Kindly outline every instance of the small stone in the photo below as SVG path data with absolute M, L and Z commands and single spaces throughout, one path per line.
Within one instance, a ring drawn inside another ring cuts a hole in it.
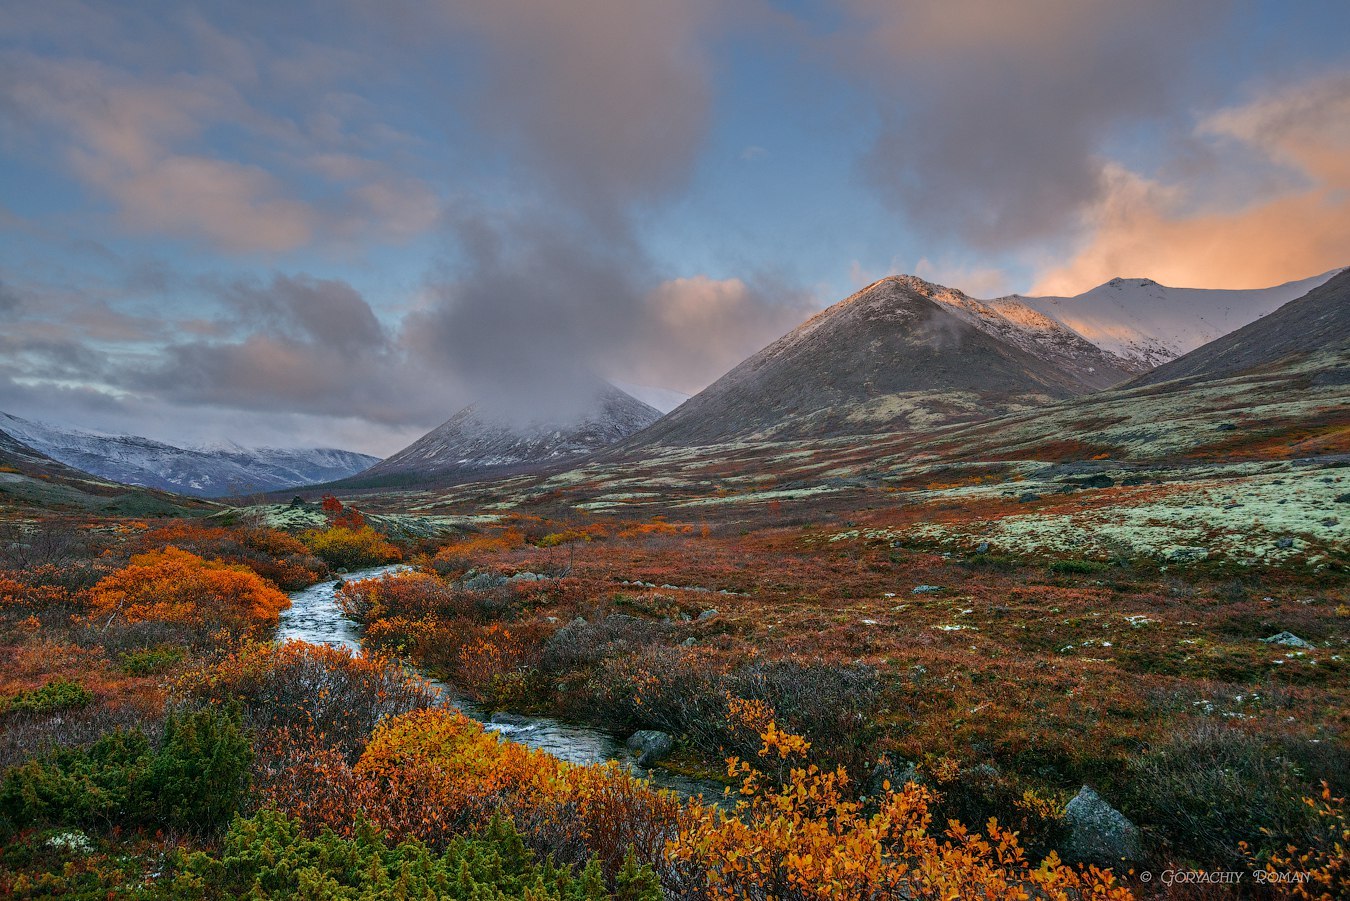
M 941 586 L 922 584 L 912 588 L 912 594 L 922 594 L 939 592 L 943 590 Z
M 1222 423 L 1216 427 L 1216 430 L 1226 432 L 1237 430 L 1237 426 L 1232 423 Z
M 1035 492 L 1028 491 L 1021 494 L 1017 500 L 1021 503 L 1033 502 L 1041 499 L 1041 495 Z
M 1292 548 L 1294 544 L 1294 539 L 1290 537 L 1282 537 L 1276 541 L 1276 547 L 1282 549 Z
M 710 609 L 700 612 L 697 618 L 700 622 L 706 621 L 718 615 L 719 611 L 715 608 Z
M 990 548 L 990 543 L 987 541 L 983 541 L 976 547 L 976 554 L 985 554 L 989 552 Z

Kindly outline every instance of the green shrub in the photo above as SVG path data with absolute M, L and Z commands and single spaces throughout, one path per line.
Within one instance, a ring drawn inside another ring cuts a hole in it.
M 1092 574 L 1102 572 L 1109 568 L 1109 564 L 1098 561 L 1076 559 L 1054 560 L 1048 567 L 1052 573 L 1061 574 Z
M 209 832 L 227 823 L 241 803 L 247 791 L 253 753 L 251 744 L 241 725 L 238 705 L 229 710 L 209 707 L 171 715 L 166 722 L 163 743 L 150 768 L 149 777 L 161 822 L 200 833 Z
M 0 833 L 8 834 L 32 826 L 63 825 L 94 829 L 102 829 L 118 824 L 139 822 L 149 805 L 149 788 L 146 775 L 153 754 L 144 732 L 117 730 L 100 737 L 90 748 L 61 749 L 42 759 L 32 760 L 7 770 L 0 780 Z
M 618 874 L 611 893 L 594 859 L 576 874 L 547 860 L 538 863 L 508 820 L 494 819 L 484 831 L 456 837 L 442 854 L 435 854 L 419 841 L 407 841 L 392 848 L 369 824 L 359 824 L 354 838 L 342 838 L 327 830 L 313 838 L 303 835 L 297 823 L 278 811 L 265 810 L 250 818 L 234 821 L 217 856 L 199 852 L 190 856 L 174 884 L 174 895 L 187 898 L 246 897 L 257 899 L 325 898 L 382 899 L 433 897 L 437 898 L 554 901 L 658 901 L 662 897 L 656 876 L 649 868 L 639 867 L 630 859 Z
M 186 655 L 185 648 L 178 646 L 167 645 L 121 654 L 121 668 L 124 673 L 133 676 L 148 676 L 162 673 L 183 661 Z
M 49 713 L 86 706 L 93 701 L 94 695 L 78 682 L 59 679 L 48 683 L 40 688 L 24 691 L 8 697 L 0 697 L 0 714 L 23 711 L 35 713 Z
M 0 780 L 0 836 L 31 827 L 78 827 L 88 829 L 166 827 L 204 832 L 220 827 L 232 817 L 244 797 L 252 755 L 252 747 L 240 726 L 240 712 L 208 708 L 170 715 L 160 749 L 154 750 L 141 730 L 114 730 L 85 748 L 65 748 L 6 770 Z

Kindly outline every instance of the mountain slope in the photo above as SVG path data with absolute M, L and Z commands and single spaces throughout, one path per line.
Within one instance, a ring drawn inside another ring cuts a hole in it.
M 217 497 L 267 491 L 331 481 L 363 471 L 379 459 L 354 452 L 329 449 L 290 450 L 269 448 L 248 449 L 233 445 L 199 448 L 183 448 L 137 436 L 108 436 L 44 424 L 0 413 L 0 430 L 54 460 L 111 481 L 201 497 Z
M 546 417 L 520 423 L 501 413 L 478 405 L 468 406 L 439 427 L 346 484 L 353 485 L 386 481 L 392 477 L 466 478 L 488 471 L 521 470 L 579 457 L 615 443 L 657 421 L 661 412 L 609 384 L 597 386 L 595 396 L 581 416 L 570 422 L 555 422 Z
M 108 482 L 52 459 L 0 429 L 0 510 L 13 507 L 22 508 L 26 517 L 34 510 L 51 512 L 76 510 L 81 512 L 140 516 L 181 515 L 210 508 L 207 503 L 152 490 Z
M 1119 361 L 1119 367 L 1138 375 L 1240 328 L 1325 283 L 1341 270 L 1334 271 L 1264 289 L 1228 290 L 1166 287 L 1149 279 L 1114 279 L 1075 297 L 1013 295 L 985 302 L 998 311 L 1013 318 L 1044 317 L 1078 335 Z
M 956 302 L 965 296 L 911 276 L 893 276 L 877 282 L 820 313 L 742 363 L 627 444 L 634 445 L 662 444 L 680 446 L 715 443 L 756 434 L 782 438 L 884 431 L 980 417 L 1018 407 L 1073 396 L 1096 387 L 1091 381 L 974 324 L 979 313 Z M 1080 347 L 1086 360 L 1096 351 Z
M 1310 377 L 1318 384 L 1350 383 L 1350 268 L 1299 298 L 1286 303 L 1274 312 L 1151 371 L 1133 382 L 1132 386 L 1153 385 L 1178 379 L 1209 380 L 1228 378 L 1278 366 L 1286 368 L 1305 358 L 1316 358 L 1317 364 Z

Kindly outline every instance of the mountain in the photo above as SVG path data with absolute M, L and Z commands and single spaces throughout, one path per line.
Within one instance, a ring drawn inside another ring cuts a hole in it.
M 12 508 L 22 508 L 24 517 L 33 509 L 51 512 L 56 510 L 134 516 L 184 515 L 210 509 L 207 503 L 157 491 L 108 482 L 54 460 L 4 431 L 0 431 L 0 512 Z
M 1104 353 L 1116 361 L 1117 368 L 1136 376 L 1249 324 L 1328 281 L 1342 270 L 1334 271 L 1264 289 L 1226 290 L 1168 287 L 1146 278 L 1115 278 L 1080 295 L 1069 297 L 1012 295 L 983 302 L 1000 315 L 1023 324 L 1033 336 L 1059 326 L 1097 346 Z
M 1267 370 L 1286 370 L 1303 365 L 1313 384 L 1350 384 L 1350 269 L 1346 269 L 1301 297 L 1285 304 L 1270 314 L 1155 369 L 1131 383 L 1131 386 L 1153 385 L 1180 379 L 1203 381 L 1229 378 Z
M 427 477 L 461 479 L 489 472 L 521 471 L 582 456 L 613 444 L 645 428 L 660 418 L 660 412 L 610 384 L 601 384 L 581 415 L 560 423 L 547 416 L 520 423 L 503 413 L 482 405 L 469 406 L 420 439 L 345 484 L 356 486 Z
M 1110 363 L 1096 348 L 1065 335 L 1028 350 L 1021 335 L 1014 340 L 1001 333 L 1002 325 L 987 322 L 977 303 L 958 292 L 910 276 L 894 276 L 880 280 L 823 311 L 745 361 L 631 441 L 633 445 L 661 444 L 681 446 L 715 443 L 755 435 L 777 438 L 812 437 L 894 430 L 973 418 L 1081 394 L 1099 386 L 1090 368 Z
M 379 460 L 356 452 L 322 448 L 293 450 L 270 448 L 245 448 L 231 444 L 188 449 L 137 436 L 108 436 L 31 421 L 0 412 L 0 431 L 57 461 L 110 481 L 201 497 L 219 497 L 269 491 L 336 480 L 360 472 Z

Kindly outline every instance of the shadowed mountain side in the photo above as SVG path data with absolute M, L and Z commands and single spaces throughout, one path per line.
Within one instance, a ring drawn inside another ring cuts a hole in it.
M 1130 383 L 1130 387 L 1152 385 L 1179 379 L 1200 381 L 1229 378 L 1280 364 L 1291 364 L 1297 357 L 1331 356 L 1326 365 L 1310 375 L 1314 384 L 1350 384 L 1350 362 L 1345 358 L 1350 347 L 1350 270 L 1346 270 L 1299 298 L 1287 303 L 1272 313 L 1153 370 Z

